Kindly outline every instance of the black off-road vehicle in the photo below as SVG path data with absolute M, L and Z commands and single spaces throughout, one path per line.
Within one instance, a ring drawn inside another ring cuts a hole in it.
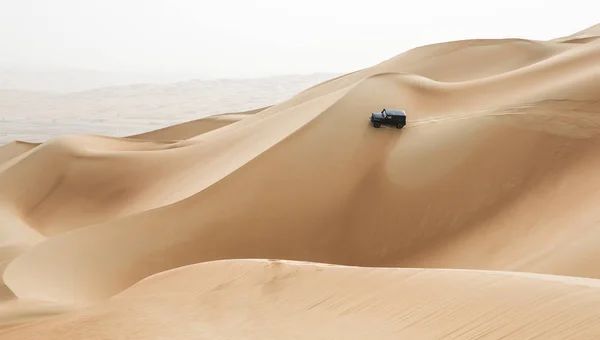
M 406 125 L 406 114 L 404 110 L 396 110 L 384 109 L 379 113 L 372 113 L 370 119 L 371 123 L 375 128 L 379 128 L 382 125 L 387 125 L 396 126 L 396 128 L 400 129 Z

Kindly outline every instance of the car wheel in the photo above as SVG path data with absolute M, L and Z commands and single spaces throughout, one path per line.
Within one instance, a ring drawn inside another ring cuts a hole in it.
M 397 126 L 397 129 L 400 129 L 405 125 L 401 124 L 397 124 L 396 128 Z
M 376 128 L 379 128 L 380 127 L 380 123 L 375 123 L 372 125 Z

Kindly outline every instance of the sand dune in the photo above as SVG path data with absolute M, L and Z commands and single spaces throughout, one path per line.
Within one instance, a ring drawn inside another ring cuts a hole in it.
M 568 36 L 554 39 L 550 41 L 553 41 L 568 43 L 587 43 L 600 38 L 600 24 L 598 24 L 593 26 L 577 32 Z
M 0 147 L 0 166 L 5 163 L 14 158 L 30 150 L 39 145 L 39 143 L 29 143 L 21 141 L 14 141 Z
M 376 65 L 313 86 L 284 101 L 245 112 L 221 114 L 144 133 L 120 137 L 79 134 L 54 138 L 40 144 L 13 143 L 0 148 L 0 247 L 6 248 L 3 297 L 22 311 L 0 316 L 1 339 L 25 339 L 55 329 L 49 339 L 109 338 L 133 336 L 147 338 L 263 338 L 277 333 L 279 338 L 390 338 L 401 334 L 410 338 L 521 339 L 530 337 L 588 339 L 600 336 L 595 320 L 599 305 L 600 270 L 596 265 L 600 229 L 597 203 L 600 199 L 600 96 L 600 43 L 593 38 L 600 35 L 596 26 L 570 36 L 549 41 L 515 39 L 454 41 L 416 48 Z M 405 108 L 409 116 L 405 129 L 372 129 L 367 120 L 370 113 L 385 108 Z M 242 260 L 271 258 L 326 263 L 322 266 Z M 38 317 L 35 310 L 42 300 L 48 308 Z
M 597 308 L 600 303 L 599 287 L 597 280 L 580 280 L 551 276 L 479 271 L 422 269 L 376 269 L 262 261 L 247 261 L 240 260 L 199 264 L 168 271 L 146 279 L 113 298 L 83 311 L 47 319 L 23 328 L 8 329 L 2 336 L 6 340 L 31 338 L 43 333 L 45 339 L 75 339 L 92 337 L 98 339 L 128 338 L 159 339 L 263 339 L 267 338 L 290 339 L 396 339 L 400 336 L 412 339 L 519 339 L 531 338 L 558 339 L 593 339 L 600 333 Z
M 137 139 L 160 140 L 179 140 L 188 139 L 233 123 L 257 113 L 267 108 L 267 107 L 257 109 L 243 112 L 230 113 L 214 115 L 189 122 L 187 122 L 139 134 L 128 136 L 128 138 Z

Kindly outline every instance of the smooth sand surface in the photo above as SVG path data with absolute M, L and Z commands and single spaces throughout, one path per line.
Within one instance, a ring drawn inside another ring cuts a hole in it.
M 457 270 L 372 268 L 326 266 L 310 263 L 288 263 L 277 261 L 228 260 L 193 265 L 161 273 L 146 279 L 114 297 L 84 310 L 47 319 L 29 326 L 9 329 L 1 335 L 7 340 L 42 337 L 46 339 L 340 339 L 527 339 L 536 337 L 546 339 L 593 339 L 600 333 L 600 315 L 596 312 L 600 299 L 598 280 L 574 280 L 569 278 L 526 275 L 515 273 Z
M 0 147 L 0 262 L 4 271 L 0 294 L 0 339 L 399 339 L 600 339 L 600 266 L 600 209 L 600 45 L 598 25 L 569 36 L 547 41 L 516 39 L 454 41 L 415 48 L 374 66 L 317 84 L 281 102 L 247 111 L 216 115 L 152 131 L 120 137 L 84 134 L 59 136 L 38 144 L 21 141 Z M 375 130 L 368 122 L 369 114 L 385 108 L 405 109 L 409 123 L 401 130 L 385 127 Z

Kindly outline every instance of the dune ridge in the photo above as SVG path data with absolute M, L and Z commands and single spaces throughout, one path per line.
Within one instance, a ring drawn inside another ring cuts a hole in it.
M 600 45 L 595 38 L 600 35 L 595 26 L 566 37 L 545 41 L 518 39 L 485 39 L 447 42 L 415 48 L 376 65 L 317 84 L 279 103 L 243 112 L 230 112 L 130 136 L 75 135 L 58 137 L 39 144 L 17 142 L 0 147 L 0 263 L 4 268 L 0 298 L 21 307 L 12 316 L 0 308 L 0 335 L 4 339 L 31 337 L 55 329 L 48 339 L 88 339 L 93 331 L 99 340 L 123 336 L 194 338 L 262 338 L 276 334 L 281 338 L 390 338 L 402 335 L 414 338 L 499 339 L 532 337 L 586 339 L 600 336 L 595 310 L 600 306 L 600 271 L 595 264 L 600 228 L 596 204 L 600 199 L 600 159 Z M 402 108 L 408 112 L 408 125 L 401 130 L 370 127 L 368 115 L 384 108 Z M 45 304 L 39 316 L 34 313 L 40 300 Z

